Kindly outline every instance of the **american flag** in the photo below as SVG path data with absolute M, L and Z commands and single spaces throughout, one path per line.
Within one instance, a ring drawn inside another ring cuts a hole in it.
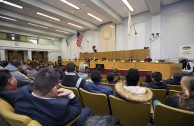
M 77 47 L 81 47 L 81 44 L 83 37 L 77 30 L 77 43 L 76 41 Z

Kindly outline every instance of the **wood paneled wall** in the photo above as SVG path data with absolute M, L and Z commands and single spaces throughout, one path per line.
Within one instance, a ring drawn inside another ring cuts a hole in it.
M 87 57 L 92 59 L 96 58 L 94 59 L 98 59 L 102 60 L 100 59 L 105 58 L 109 60 L 111 59 L 116 60 L 116 59 L 123 60 L 127 60 L 131 57 L 133 57 L 133 59 L 138 60 L 144 60 L 149 53 L 150 52 L 149 49 L 140 49 L 136 50 L 131 50 L 117 51 L 105 52 L 89 53 L 80 53 L 80 59 L 86 59 Z

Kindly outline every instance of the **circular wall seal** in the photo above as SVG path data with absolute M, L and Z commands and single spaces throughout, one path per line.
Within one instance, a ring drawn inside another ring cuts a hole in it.
M 105 41 L 106 40 L 110 39 L 112 35 L 112 31 L 110 29 L 106 28 L 102 30 L 102 37 Z

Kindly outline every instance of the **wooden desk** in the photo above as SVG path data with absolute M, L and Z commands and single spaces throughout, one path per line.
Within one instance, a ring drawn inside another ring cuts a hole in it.
M 80 63 L 87 64 L 89 64 L 84 61 L 62 61 L 62 65 L 67 65 L 67 63 L 72 62 L 77 66 L 81 65 L 80 64 Z
M 108 61 L 90 61 L 90 68 L 95 68 L 96 66 L 96 64 L 104 64 L 104 68 L 107 69 L 114 69 L 114 62 Z

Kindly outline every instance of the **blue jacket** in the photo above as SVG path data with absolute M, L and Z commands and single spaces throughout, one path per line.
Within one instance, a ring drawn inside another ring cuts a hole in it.
M 15 107 L 15 111 L 16 113 L 26 115 L 39 122 L 44 126 L 64 126 L 78 116 L 81 112 L 81 105 L 78 99 L 76 98 L 74 98 L 70 100 L 63 97 L 56 98 L 46 99 L 39 98 L 32 95 L 32 89 L 26 86 L 25 86 L 20 89 L 19 89 L 17 94 L 16 96 Z
M 103 93 L 107 95 L 108 97 L 108 95 L 112 95 L 113 93 L 113 89 L 111 87 L 102 85 L 103 84 L 99 83 L 86 82 L 83 87 L 84 90 L 95 93 Z

